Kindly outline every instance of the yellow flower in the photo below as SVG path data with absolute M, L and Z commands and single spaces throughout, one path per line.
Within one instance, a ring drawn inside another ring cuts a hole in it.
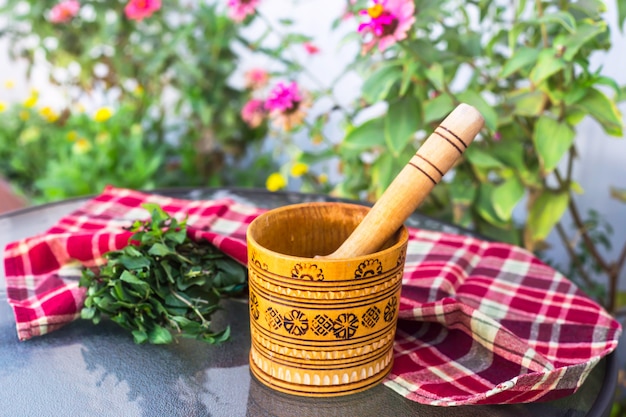
M 40 110 L 40 114 L 49 122 L 52 123 L 56 121 L 59 117 L 59 113 L 58 115 L 51 107 L 48 106 L 44 107 Z
M 281 189 L 286 187 L 287 183 L 286 178 L 282 174 L 275 172 L 268 177 L 266 181 L 266 188 L 270 191 L 277 191 Z
M 12 80 L 6 80 L 4 84 L 5 88 L 8 89 L 13 89 L 15 86 L 15 82 Z
M 24 107 L 28 108 L 32 108 L 36 105 L 38 100 L 38 96 L 35 94 L 31 94 L 23 103 Z
M 76 131 L 72 130 L 67 133 L 67 139 L 69 142 L 73 142 L 77 140 L 78 137 L 78 133 Z
M 19 112 L 19 116 L 20 120 L 25 121 L 29 120 L 30 116 L 30 113 L 27 111 L 23 110 Z
M 320 184 L 326 184 L 328 181 L 328 175 L 324 173 L 321 173 L 317 178 Z
M 97 122 L 104 122 L 111 118 L 113 114 L 112 110 L 108 107 L 103 107 L 99 109 L 98 109 L 94 115 L 94 120 Z
M 296 162 L 298 163 L 293 164 L 291 168 L 291 176 L 295 177 L 299 177 L 307 173 L 309 168 L 307 164 L 300 162 Z
M 83 154 L 87 153 L 92 147 L 91 143 L 85 138 L 81 136 L 74 144 L 72 148 L 73 152 L 80 155 Z
M 6 103 L 0 101 L 0 113 L 5 111 L 7 107 Z

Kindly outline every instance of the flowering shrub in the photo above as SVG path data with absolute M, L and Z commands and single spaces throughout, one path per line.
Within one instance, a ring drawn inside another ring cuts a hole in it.
M 162 167 L 166 155 L 164 147 L 146 137 L 146 133 L 131 115 L 138 109 L 130 108 L 130 102 L 115 111 L 108 107 L 101 107 L 89 115 L 79 108 L 70 113 L 59 114 L 48 106 L 38 106 L 38 93 L 33 91 L 24 102 L 0 108 L 1 129 L 0 134 L 0 172 L 35 203 L 53 200 L 70 196 L 91 194 L 111 183 L 133 188 L 145 189 L 154 187 L 156 179 L 168 174 L 162 172 L 157 176 L 157 171 Z
M 623 136 L 623 122 L 617 104 L 625 98 L 623 86 L 589 66 L 591 54 L 610 48 L 603 1 L 573 2 L 559 1 L 521 2 L 515 10 L 497 1 L 463 2 L 452 0 L 433 2 L 425 0 L 348 1 L 346 13 L 336 19 L 335 26 L 351 25 L 353 31 L 345 40 L 352 43 L 357 33 L 360 46 L 345 71 L 360 74 L 364 83 L 351 108 L 334 105 L 326 110 L 313 112 L 316 103 L 332 97 L 333 84 L 305 93 L 300 81 L 313 78 L 304 66 L 290 61 L 269 95 L 261 98 L 257 95 L 241 116 L 256 127 L 263 116 L 271 128 L 280 130 L 276 137 L 304 130 L 312 141 L 324 145 L 317 151 L 288 151 L 290 158 L 267 184 L 272 190 L 290 183 L 290 178 L 299 178 L 306 190 L 321 186 L 317 176 L 296 177 L 291 170 L 297 164 L 335 161 L 339 168 L 339 180 L 332 184 L 332 193 L 343 196 L 376 200 L 436 125 L 461 101 L 473 105 L 485 116 L 486 126 L 455 171 L 436 187 L 420 210 L 475 230 L 493 238 L 517 244 L 540 253 L 554 229 L 571 255 L 569 275 L 579 280 L 612 310 L 615 306 L 617 280 L 626 262 L 626 247 L 614 262 L 608 262 L 600 252 L 611 230 L 595 220 L 593 211 L 586 214 L 579 211 L 577 197 L 582 191 L 573 176 L 572 166 L 576 163 L 576 126 L 586 117 L 593 118 L 609 136 Z M 314 40 L 290 31 L 290 22 L 276 29 L 258 8 L 253 14 L 248 8 L 245 22 L 255 21 L 282 35 L 284 40 L 299 39 L 303 45 Z M 340 141 L 325 137 L 325 124 L 339 113 L 347 128 Z M 589 276 L 603 272 L 611 285 L 603 286 Z M 574 232 L 561 221 L 567 211 L 575 223 Z M 280 61 L 262 41 L 252 45 Z M 624 200 L 623 191 L 614 188 L 612 196 Z M 265 114 L 258 100 L 265 100 Z M 625 13 L 620 13 L 620 27 Z
M 240 111 L 249 96 L 247 90 L 234 86 L 228 79 L 237 67 L 237 57 L 233 50 L 239 35 L 239 26 L 226 15 L 226 9 L 219 5 L 135 0 L 112 2 L 84 1 L 26 1 L 8 0 L 0 8 L 8 23 L 1 36 L 9 40 L 13 57 L 26 60 L 31 68 L 42 58 L 50 70 L 49 79 L 61 92 L 63 99 L 49 104 L 62 117 L 47 129 L 65 131 L 68 124 L 81 123 L 84 118 L 76 109 L 82 107 L 93 113 L 99 106 L 108 108 L 128 126 L 141 126 L 144 150 L 158 150 L 153 159 L 159 161 L 158 174 L 143 186 L 202 185 L 232 184 L 262 186 L 273 165 L 270 158 L 260 154 L 256 165 L 260 174 L 242 170 L 239 165 L 248 152 L 257 152 L 267 128 L 259 124 L 252 129 L 240 118 Z M 107 180 L 105 164 L 96 178 L 83 178 L 90 187 L 54 192 L 56 198 L 100 191 L 100 183 Z M 23 188 L 39 201 L 47 192 L 31 185 Z M 50 164 L 62 156 L 48 153 Z M 110 182 L 123 180 L 117 176 L 110 176 Z M 8 118 L 11 113 L 0 113 L 0 119 Z M 86 137 L 93 143 L 94 137 Z

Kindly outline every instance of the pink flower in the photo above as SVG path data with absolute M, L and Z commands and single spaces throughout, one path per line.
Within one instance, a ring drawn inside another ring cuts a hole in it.
M 285 112 L 296 107 L 298 103 L 302 101 L 302 98 L 299 92 L 298 86 L 296 82 L 291 82 L 288 86 L 285 83 L 279 82 L 270 93 L 268 98 L 265 104 L 265 108 L 270 111 L 276 111 Z
M 50 12 L 49 19 L 52 23 L 58 24 L 67 22 L 73 19 L 77 14 L 80 8 L 80 3 L 76 0 L 66 0 L 57 4 L 52 8 Z
M 314 55 L 320 52 L 320 49 L 316 46 L 313 44 L 309 42 L 305 42 L 303 45 L 306 51 L 309 55 Z
M 408 31 L 415 22 L 415 6 L 413 0 L 373 0 L 373 5 L 365 10 L 361 10 L 359 14 L 367 16 L 369 20 L 359 25 L 358 31 L 372 37 L 364 46 L 364 52 L 367 52 L 377 44 L 380 51 L 383 51 L 395 43 L 406 38 Z
M 261 125 L 261 124 L 265 118 L 266 114 L 263 101 L 258 99 L 251 99 L 244 105 L 241 111 L 241 116 L 244 122 L 250 126 L 251 128 L 255 128 Z
M 269 80 L 269 76 L 268 72 L 263 69 L 259 68 L 253 68 L 244 73 L 245 83 L 246 87 L 253 90 L 260 89 L 267 85 Z
M 288 85 L 280 81 L 271 91 L 268 98 L 265 103 L 265 109 L 268 110 L 272 119 L 283 127 L 286 131 L 291 130 L 294 126 L 302 123 L 306 115 L 305 111 L 310 105 L 309 100 L 307 95 L 301 93 L 296 82 L 292 82 Z
M 229 8 L 229 17 L 233 20 L 237 22 L 241 22 L 249 15 L 253 15 L 260 0 L 228 0 L 227 4 Z
M 136 20 L 140 21 L 147 17 L 150 17 L 154 12 L 158 11 L 161 7 L 161 0 L 130 0 L 125 7 L 124 11 L 127 18 L 132 20 Z

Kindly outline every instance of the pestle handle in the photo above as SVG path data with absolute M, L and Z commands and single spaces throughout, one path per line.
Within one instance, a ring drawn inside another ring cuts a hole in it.
M 460 104 L 444 119 L 392 182 L 347 240 L 333 253 L 322 258 L 341 259 L 370 254 L 378 250 L 398 229 L 417 208 L 443 176 L 457 161 L 484 125 L 484 117 L 473 107 L 466 104 Z

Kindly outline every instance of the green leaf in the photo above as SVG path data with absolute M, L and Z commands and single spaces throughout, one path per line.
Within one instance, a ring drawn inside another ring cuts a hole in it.
M 539 50 L 534 48 L 526 47 L 520 47 L 505 64 L 504 64 L 500 73 L 500 77 L 505 78 L 525 68 L 530 68 L 531 65 L 535 63 L 539 55 Z
M 440 94 L 440 95 L 432 99 L 423 102 L 424 124 L 428 124 L 434 122 L 439 122 L 445 118 L 449 113 L 451 113 L 455 106 L 452 98 L 447 94 Z
M 386 99 L 392 87 L 402 76 L 402 69 L 396 64 L 391 65 L 384 65 L 373 74 L 366 79 L 362 87 L 362 95 L 365 100 L 370 103 L 375 103 Z
M 500 218 L 493 205 L 493 193 L 495 189 L 494 185 L 490 183 L 481 183 L 479 187 L 477 200 L 476 200 L 474 208 L 483 219 L 492 225 L 502 227 L 507 227 L 505 219 Z
M 548 173 L 554 170 L 562 158 L 572 145 L 575 136 L 575 132 L 573 128 L 565 122 L 560 122 L 543 115 L 538 119 L 533 136 L 533 140 L 539 157 L 541 161 L 544 172 Z
M 385 131 L 384 127 L 385 123 L 383 117 L 369 120 L 357 127 L 349 131 L 342 143 L 342 147 L 343 147 L 353 150 L 363 151 L 382 146 L 385 144 Z
M 619 137 L 623 135 L 623 127 L 622 116 L 614 101 L 610 100 L 605 94 L 594 88 L 589 88 L 585 97 L 576 103 L 574 107 L 583 110 L 596 120 L 603 128 L 606 133 L 610 135 Z
M 505 165 L 513 168 L 518 171 L 525 169 L 524 154 L 524 146 L 520 141 L 514 140 L 507 140 L 506 138 L 493 145 L 493 148 L 491 152 L 494 157 L 501 161 Z
M 607 27 L 606 22 L 595 22 L 591 23 L 588 19 L 580 24 L 575 33 L 571 34 L 565 34 L 557 36 L 554 41 L 553 45 L 564 48 L 563 59 L 569 62 L 573 60 L 578 52 L 585 44 L 593 39 L 598 35 L 606 31 Z
M 375 184 L 375 190 L 374 190 L 376 197 L 379 197 L 387 188 L 397 174 L 395 161 L 396 162 L 391 153 L 384 153 L 378 157 L 371 167 L 371 176 L 373 184 Z
M 521 35 L 527 26 L 527 22 L 523 21 L 519 21 L 519 22 L 513 25 L 508 34 L 508 46 L 511 51 L 515 51 L 516 47 Z
M 409 88 L 412 84 L 415 74 L 419 66 L 418 62 L 412 59 L 408 59 L 403 62 L 404 65 L 402 71 L 402 77 L 401 84 L 399 92 L 399 96 L 403 96 L 406 95 Z
M 134 289 L 140 293 L 143 298 L 149 295 L 150 285 L 146 282 L 138 278 L 130 272 L 125 270 L 120 276 L 120 280 L 125 282 L 132 286 Z
M 172 342 L 172 335 L 168 330 L 163 327 L 157 325 L 149 331 L 148 336 L 148 341 L 153 344 L 168 344 Z
M 575 18 L 569 13 L 564 11 L 559 11 L 547 14 L 546 14 L 538 19 L 538 23 L 555 23 L 559 24 L 564 27 L 567 31 L 571 33 L 575 32 L 577 26 Z
M 515 106 L 514 113 L 517 115 L 527 117 L 532 117 L 540 115 L 545 108 L 548 102 L 548 98 L 541 90 L 536 90 L 519 96 L 515 102 Z
M 517 177 L 512 177 L 507 180 L 495 188 L 492 193 L 492 204 L 495 212 L 499 218 L 507 221 L 511 220 L 513 211 L 516 206 L 523 197 L 525 193 L 524 185 L 521 182 Z
M 493 107 L 487 103 L 483 97 L 478 93 L 474 91 L 470 90 L 465 91 L 460 93 L 456 96 L 459 101 L 473 106 L 481 113 L 485 120 L 485 124 L 492 132 L 496 130 L 497 126 L 498 116 Z
M 144 343 L 149 340 L 148 339 L 148 335 L 146 331 L 142 330 L 134 330 L 130 333 L 132 333 L 134 341 L 136 344 L 140 344 Z
M 470 146 L 465 152 L 465 156 L 470 163 L 478 167 L 485 168 L 502 168 L 503 166 L 502 162 L 496 158 L 490 153 L 484 150 L 478 146 Z
M 622 202 L 626 202 L 626 189 L 620 189 L 615 187 L 611 187 L 610 189 L 611 197 L 618 200 Z
M 405 96 L 391 103 L 384 119 L 385 139 L 388 148 L 396 158 L 404 149 L 413 138 L 413 136 L 421 124 L 421 118 L 420 105 L 417 99 L 413 96 Z
M 150 265 L 150 261 L 144 257 L 124 255 L 117 259 L 125 268 L 132 270 L 136 270 L 144 268 L 148 268 Z M 129 252 L 126 250 L 124 250 L 124 253 Z
M 545 240 L 553 228 L 564 214 L 569 202 L 569 195 L 566 191 L 557 193 L 549 191 L 544 191 L 534 202 L 531 207 L 529 213 L 526 227 L 529 232 L 533 242 Z
M 581 185 L 577 182 L 576 181 L 572 181 L 570 184 L 570 189 L 577 194 L 581 195 L 584 194 L 584 190 Z
M 618 22 L 618 27 L 621 32 L 624 33 L 624 22 L 626 19 L 626 0 L 617 0 L 618 19 L 617 24 Z
M 156 223 L 160 223 L 164 221 L 169 218 L 169 217 L 159 205 L 155 203 L 143 203 L 142 206 L 145 209 L 151 214 L 152 221 Z
M 129 297 L 126 293 L 121 281 L 115 281 L 113 285 L 113 294 L 118 301 L 129 301 Z
M 152 245 L 148 251 L 148 254 L 156 256 L 165 256 L 173 253 L 172 249 L 165 245 L 165 244 L 160 243 L 156 243 Z
M 531 72 L 529 77 L 532 83 L 536 85 L 539 84 L 554 74 L 564 69 L 566 65 L 565 60 L 557 55 L 555 48 L 548 48 L 542 50 L 539 54 L 537 61 Z
M 169 241 L 171 241 L 176 244 L 182 244 L 185 240 L 187 237 L 186 229 L 182 228 L 174 229 L 170 228 L 164 235 L 164 238 Z
M 90 320 L 93 319 L 96 314 L 96 310 L 97 311 L 95 307 L 86 307 L 81 310 L 81 318 L 84 319 Z
M 425 74 L 428 79 L 433 85 L 436 90 L 440 92 L 445 91 L 444 73 L 443 66 L 439 63 L 434 63 L 425 70 Z

